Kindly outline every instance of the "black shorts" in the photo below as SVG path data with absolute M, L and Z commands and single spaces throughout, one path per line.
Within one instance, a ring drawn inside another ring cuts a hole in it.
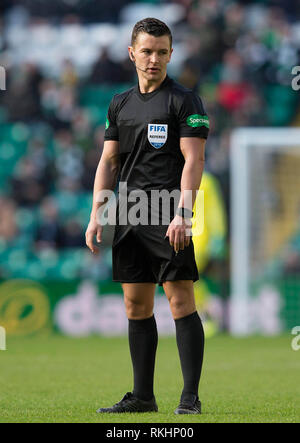
M 177 256 L 172 246 L 169 243 L 169 237 L 165 238 L 168 226 L 164 225 L 150 226 L 145 226 L 139 225 L 128 228 L 120 236 L 120 227 L 116 227 L 115 236 L 112 249 L 113 265 L 113 281 L 117 282 L 128 283 L 148 282 L 161 284 L 167 281 L 188 280 L 197 281 L 199 277 L 194 254 L 194 247 L 191 239 L 190 245 L 183 250 L 179 250 Z

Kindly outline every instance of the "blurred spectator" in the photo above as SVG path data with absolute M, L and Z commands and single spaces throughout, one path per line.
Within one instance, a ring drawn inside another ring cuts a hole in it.
M 47 148 L 45 141 L 42 137 L 32 137 L 29 142 L 27 152 L 27 157 L 31 162 L 36 172 L 36 178 L 39 182 L 43 183 L 44 189 L 45 194 L 51 191 L 51 184 L 53 180 L 53 163 L 52 156 Z
M 76 90 L 69 86 L 59 86 L 54 80 L 43 80 L 40 85 L 40 101 L 43 112 L 46 119 L 54 129 L 66 129 L 70 128 L 73 119 L 78 109 L 77 103 Z
M 56 132 L 54 139 L 55 157 L 55 164 L 57 180 L 59 186 L 62 187 L 66 183 L 70 184 L 71 182 L 75 183 L 79 183 L 82 177 L 83 171 L 83 153 L 81 149 L 74 143 L 73 137 L 70 131 L 66 130 L 61 130 Z
M 66 58 L 63 62 L 61 71 L 60 80 L 61 85 L 68 87 L 72 89 L 78 86 L 79 78 L 75 68 L 71 60 L 67 59 Z
M 7 241 L 15 240 L 15 238 L 18 234 L 18 230 L 16 222 L 16 207 L 15 202 L 11 199 L 5 198 L 7 197 L 0 196 L 0 211 L 1 215 L 0 220 L 0 239 Z
M 91 140 L 93 136 L 93 130 L 89 116 L 86 110 L 78 108 L 74 113 L 71 127 L 71 131 L 73 135 L 75 143 L 84 151 L 88 152 L 91 147 Z
M 244 31 L 245 23 L 245 9 L 239 3 L 231 2 L 224 10 L 223 22 L 223 26 L 220 28 L 221 32 L 221 36 L 223 44 L 223 51 L 226 51 L 228 49 L 234 48 L 239 37 Z
M 10 69 L 7 78 L 7 90 L 3 97 L 3 103 L 6 107 L 9 120 L 13 121 L 17 121 L 21 120 L 27 122 L 35 121 L 41 118 L 41 114 L 39 94 L 39 85 L 42 79 L 42 76 L 37 66 L 33 64 L 27 63 L 15 69 Z
M 59 98 L 55 115 L 54 127 L 59 128 L 69 128 L 70 126 L 77 108 L 76 101 L 76 94 L 73 88 L 66 87 L 61 87 L 59 93 Z
M 51 122 L 54 118 L 59 101 L 59 95 L 60 91 L 58 85 L 54 80 L 50 79 L 44 79 L 40 84 L 40 100 L 44 116 L 47 119 Z
M 35 247 L 39 250 L 46 248 L 51 248 L 55 249 L 61 246 L 62 240 L 62 231 L 59 219 L 58 209 L 54 199 L 52 197 L 48 197 L 43 200 L 40 209 L 40 219 L 37 228 L 35 238 Z
M 218 88 L 218 97 L 220 105 L 225 108 L 226 111 L 235 111 L 240 109 L 251 93 L 251 86 L 245 82 L 245 78 L 242 59 L 235 50 L 229 50 L 225 52 L 223 60 L 224 60 L 220 76 L 221 81 Z
M 179 80 L 180 83 L 184 85 L 188 88 L 193 90 L 197 90 L 199 86 L 199 81 L 201 77 L 200 70 L 193 61 L 190 59 L 184 63 L 181 74 Z
M 47 176 L 42 176 L 37 163 L 34 162 L 32 158 L 28 156 L 23 156 L 20 160 L 16 167 L 14 174 L 11 180 L 11 197 L 21 206 L 33 206 L 39 204 L 41 200 L 48 191 L 49 184 L 47 180 Z
M 69 248 L 84 247 L 86 246 L 84 232 L 81 225 L 80 224 L 76 219 L 77 218 L 71 218 L 71 219 L 67 221 L 64 225 L 62 229 L 60 246 L 63 248 Z
M 95 148 L 88 151 L 86 155 L 84 164 L 82 180 L 82 184 L 83 188 L 87 191 L 93 191 L 94 184 L 94 180 L 96 172 L 100 158 L 100 150 Z
M 85 190 L 92 191 L 94 186 L 94 180 L 96 172 L 98 166 L 102 151 L 104 142 L 104 132 L 103 127 L 99 127 L 95 129 L 94 135 L 94 139 L 92 144 L 90 144 L 90 150 L 86 154 L 83 167 L 82 185 Z
M 282 272 L 284 276 L 299 276 L 300 272 L 300 253 L 296 251 L 291 251 L 288 255 L 283 265 L 283 268 Z
M 122 64 L 114 62 L 110 57 L 107 48 L 101 49 L 101 51 L 98 59 L 93 66 L 91 74 L 88 80 L 90 84 L 110 84 L 125 83 L 132 80 L 133 76 L 133 70 L 129 62 L 127 61 Z

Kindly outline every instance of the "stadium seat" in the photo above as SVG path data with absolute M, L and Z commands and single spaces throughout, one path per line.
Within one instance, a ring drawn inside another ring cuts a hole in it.
M 152 1 L 151 4 L 148 2 L 131 3 L 123 8 L 120 14 L 120 17 L 123 22 L 131 23 L 135 23 L 143 17 L 159 17 L 163 21 L 167 22 L 170 24 L 174 24 L 178 22 L 184 18 L 185 12 L 185 8 L 178 4 L 162 4 L 157 1 Z

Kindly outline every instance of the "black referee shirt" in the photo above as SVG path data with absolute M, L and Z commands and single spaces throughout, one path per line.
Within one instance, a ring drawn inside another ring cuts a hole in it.
M 114 96 L 109 107 L 106 125 L 105 140 L 119 140 L 121 165 L 120 181 L 127 182 L 128 193 L 135 189 L 147 191 L 164 189 L 169 190 L 180 189 L 180 184 L 184 161 L 180 148 L 180 137 L 196 137 L 207 138 L 209 130 L 209 121 L 201 100 L 197 94 L 179 84 L 167 76 L 158 89 L 150 93 L 142 94 L 138 85 L 123 93 Z

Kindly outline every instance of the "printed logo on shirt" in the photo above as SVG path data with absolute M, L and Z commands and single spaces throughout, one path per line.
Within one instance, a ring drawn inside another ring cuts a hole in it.
M 108 118 L 106 118 L 106 122 L 105 129 L 107 130 L 109 128 L 110 124 Z
M 204 126 L 208 128 L 209 128 L 209 120 L 207 116 L 205 115 L 194 114 L 194 115 L 189 116 L 186 121 L 188 125 L 194 128 Z
M 151 145 L 156 149 L 158 149 L 162 147 L 166 143 L 168 136 L 168 125 L 166 124 L 148 124 L 148 139 Z

